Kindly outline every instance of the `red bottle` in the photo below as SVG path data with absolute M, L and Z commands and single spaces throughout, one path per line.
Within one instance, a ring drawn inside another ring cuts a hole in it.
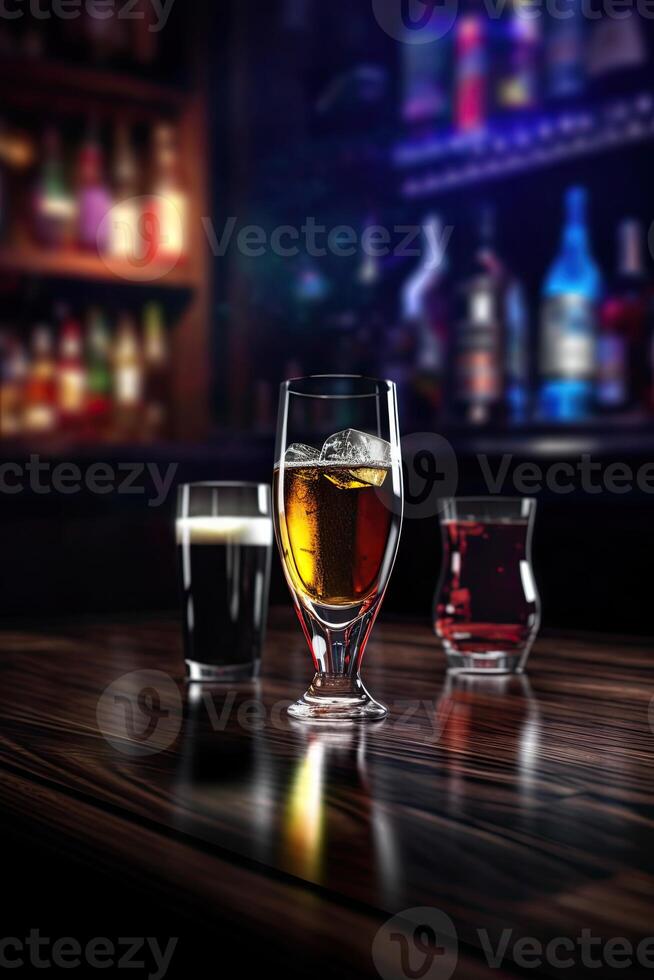
M 487 37 L 486 39 L 487 25 L 481 12 L 472 11 L 462 15 L 458 23 L 455 48 L 456 54 L 456 79 L 455 122 L 458 129 L 463 132 L 470 132 L 481 128 L 486 120 L 488 87 L 486 57 Z
M 647 401 L 648 374 L 644 349 L 646 341 L 646 323 L 645 276 L 643 262 L 643 233 L 639 222 L 635 220 L 624 220 L 618 228 L 618 275 L 610 294 L 603 303 L 600 312 L 600 333 L 598 349 L 598 373 L 597 396 L 599 410 L 607 413 L 643 409 Z

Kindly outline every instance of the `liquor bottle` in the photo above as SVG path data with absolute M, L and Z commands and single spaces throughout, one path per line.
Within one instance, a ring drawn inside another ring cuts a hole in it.
M 32 338 L 31 349 L 32 356 L 25 389 L 25 428 L 26 432 L 42 434 L 50 433 L 55 429 L 57 422 L 57 393 L 53 338 L 50 328 L 45 325 L 40 325 L 35 328 Z
M 147 305 L 144 312 L 144 347 L 143 354 L 145 377 L 145 427 L 147 436 L 151 439 L 161 439 L 166 433 L 168 421 L 170 390 L 169 365 L 169 355 L 162 306 L 154 302 Z
M 135 9 L 135 16 L 132 25 L 131 50 L 136 63 L 145 66 L 150 66 L 155 62 L 158 52 L 158 33 L 156 29 L 156 17 L 153 5 L 149 0 L 134 0 Z
M 154 177 L 151 203 L 146 217 L 153 223 L 152 232 L 155 244 L 155 257 L 159 259 L 171 259 L 182 260 L 187 256 L 188 244 L 188 196 L 182 180 L 181 165 L 176 132 L 173 126 L 167 123 L 157 125 L 153 132 L 153 159 Z
M 413 394 L 413 386 L 415 358 L 415 335 L 411 325 L 400 310 L 400 314 L 384 333 L 384 345 L 382 355 L 382 375 L 392 380 L 396 385 L 399 410 L 406 426 L 412 426 L 417 423 Z
M 461 14 L 458 19 L 456 27 L 455 54 L 455 125 L 462 132 L 470 132 L 482 128 L 486 120 L 488 95 L 487 62 L 487 24 L 482 11 L 470 6 L 469 11 Z
M 81 247 L 102 253 L 108 249 L 109 227 L 110 222 L 104 220 L 112 206 L 112 196 L 104 175 L 103 152 L 97 137 L 94 126 L 90 126 L 85 140 L 80 151 L 78 169 L 79 178 L 78 199 L 78 239 Z
M 498 25 L 501 36 L 499 46 L 500 50 L 499 67 L 496 85 L 496 103 L 499 110 L 517 112 L 533 109 L 539 103 L 539 62 L 542 39 L 541 18 L 533 18 L 533 14 L 528 8 L 528 0 L 512 0 L 507 14 Z
M 637 220 L 624 220 L 618 228 L 618 274 L 611 293 L 602 304 L 600 312 L 600 332 L 598 346 L 598 375 L 597 398 L 599 408 L 606 413 L 643 408 L 647 399 L 648 372 L 646 360 L 643 356 L 646 340 L 646 279 L 643 261 L 643 231 Z
M 125 52 L 127 45 L 127 29 L 129 22 L 126 17 L 115 14 L 108 16 L 101 16 L 82 4 L 82 19 L 83 41 L 86 51 L 90 51 L 92 61 L 99 64 L 104 64 L 114 59 L 118 60 Z M 131 17 L 135 16 L 132 5 Z
M 86 372 L 83 356 L 82 330 L 78 321 L 69 315 L 64 321 L 59 335 L 59 357 L 57 365 L 57 397 L 59 417 L 61 428 L 69 432 L 79 432 L 82 424 L 86 398 Z
M 622 12 L 619 18 L 605 14 L 593 23 L 588 46 L 587 61 L 588 76 L 593 80 L 594 88 L 600 91 L 605 87 L 615 89 L 616 75 L 623 74 L 628 77 L 646 65 L 648 58 L 646 41 L 640 15 L 634 10 Z M 606 76 L 610 76 L 604 86 L 603 81 Z
M 40 245 L 51 248 L 62 247 L 70 243 L 76 214 L 76 205 L 66 181 L 62 155 L 59 131 L 53 127 L 49 127 L 46 131 L 43 144 L 43 162 L 34 192 L 32 205 L 34 234 L 36 240 Z
M 445 390 L 448 356 L 448 306 L 445 282 L 447 267 L 445 251 L 443 247 L 443 227 L 440 217 L 431 214 L 423 220 L 423 244 L 421 261 L 402 289 L 401 299 L 402 319 L 414 336 L 414 373 L 413 382 L 420 402 L 428 407 L 431 420 L 442 413 L 445 402 Z
M 589 416 L 594 401 L 596 374 L 597 305 L 600 298 L 601 280 L 599 270 L 590 253 L 586 213 L 587 198 L 585 189 L 576 186 L 567 192 L 565 200 L 566 217 L 560 253 L 549 271 L 544 284 L 540 352 L 540 415 L 547 421 L 571 422 L 583 420 Z
M 484 209 L 481 216 L 478 247 L 475 254 L 473 271 L 462 285 L 462 314 L 456 329 L 454 356 L 455 389 L 453 394 L 454 412 L 463 423 L 479 426 L 500 423 L 505 417 L 505 382 L 503 338 L 503 322 L 505 303 L 505 273 L 495 250 L 494 216 L 489 209 Z
M 139 260 L 141 251 L 139 222 L 141 213 L 139 201 L 137 197 L 139 179 L 138 166 L 130 140 L 129 130 L 125 124 L 120 124 L 116 131 L 116 137 L 114 163 L 114 185 L 115 203 L 113 207 L 111 220 L 109 249 L 112 255 L 128 259 Z
M 93 308 L 89 314 L 88 320 L 86 354 L 87 386 L 86 416 L 87 424 L 87 433 L 90 438 L 105 439 L 109 434 L 113 403 L 113 382 L 111 368 L 111 338 L 104 313 L 100 308 Z
M 28 366 L 25 351 L 23 345 L 17 338 L 2 332 L 0 336 L 0 438 L 12 438 L 22 435 L 24 421 L 24 408 L 25 386 Z
M 549 18 L 546 34 L 546 88 L 548 96 L 555 99 L 563 98 L 570 99 L 580 95 L 585 87 L 584 40 L 584 29 L 585 25 L 583 6 L 576 0 L 567 0 L 563 10 L 557 15 Z
M 434 6 L 429 22 L 420 29 L 421 44 L 412 43 L 412 35 L 402 47 L 403 79 L 402 118 L 409 125 L 428 123 L 431 127 L 448 125 L 451 115 L 450 79 L 452 67 L 452 46 L 449 19 L 444 22 L 445 12 Z
M 140 435 L 142 418 L 144 378 L 141 346 L 133 317 L 123 312 L 119 318 L 115 341 L 113 362 L 114 398 L 114 434 L 119 438 L 133 438 Z
M 4 119 L 0 117 L 0 241 L 4 241 L 6 236 L 9 225 L 9 197 L 8 190 L 9 186 L 8 179 L 6 161 L 4 150 L 6 145 L 6 127 Z

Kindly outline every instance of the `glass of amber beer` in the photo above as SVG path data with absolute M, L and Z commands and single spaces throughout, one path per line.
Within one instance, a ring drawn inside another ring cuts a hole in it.
M 273 492 L 273 508 L 277 541 L 286 577 L 300 622 L 311 651 L 316 673 L 308 690 L 288 711 L 293 717 L 309 721 L 381 719 L 387 710 L 370 696 L 359 676 L 364 649 L 382 602 L 396 555 L 402 522 L 403 488 L 395 384 L 353 376 L 318 376 L 284 382 L 281 392 Z

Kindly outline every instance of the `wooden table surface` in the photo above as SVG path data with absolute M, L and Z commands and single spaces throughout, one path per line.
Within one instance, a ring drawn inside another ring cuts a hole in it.
M 312 672 L 303 639 L 292 613 L 280 609 L 272 614 L 261 682 L 230 689 L 185 686 L 177 622 L 167 617 L 1 630 L 0 804 L 6 817 L 68 858 L 87 863 L 205 924 L 240 930 L 267 945 L 271 960 L 292 948 L 304 965 L 316 957 L 337 975 L 403 977 L 396 962 L 400 941 L 374 937 L 391 915 L 427 906 L 440 924 L 449 917 L 459 945 L 455 977 L 519 976 L 514 943 L 529 936 L 544 943 L 560 936 L 575 943 L 585 929 L 605 942 L 622 936 L 635 945 L 654 933 L 654 721 L 651 643 L 642 640 L 548 634 L 537 641 L 525 677 L 447 679 L 442 654 L 426 625 L 378 623 L 364 661 L 364 677 L 372 693 L 392 708 L 387 720 L 367 728 L 320 729 L 299 727 L 285 716 L 284 706 L 304 690 Z M 563 971 L 546 959 L 526 975 L 573 976 L 583 971 L 575 951 L 575 965 Z M 451 974 L 454 939 L 426 977 L 443 980 Z M 511 930 L 501 967 L 490 970 L 484 949 L 497 943 Z M 595 976 L 613 975 L 605 966 Z

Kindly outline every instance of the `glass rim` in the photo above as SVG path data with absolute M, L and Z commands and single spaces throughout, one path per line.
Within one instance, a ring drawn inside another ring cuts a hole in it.
M 289 379 L 280 384 L 281 393 L 301 397 L 336 400 L 341 399 L 355 399 L 378 398 L 383 388 L 388 392 L 394 391 L 396 387 L 395 383 L 389 379 L 381 379 L 365 375 L 341 373 L 328 373 L 303 376 Z M 294 386 L 298 387 L 302 385 L 320 381 L 329 382 L 362 382 L 374 387 L 378 390 L 361 393 L 354 391 L 350 393 L 331 393 L 294 390 Z
M 480 503 L 484 504 L 496 502 L 497 503 L 504 503 L 519 504 L 526 502 L 533 504 L 537 504 L 537 498 L 526 496 L 500 496 L 489 495 L 485 496 L 451 496 L 439 498 L 441 503 Z
M 272 489 L 269 483 L 253 481 L 198 481 L 196 482 L 184 483 L 178 485 L 178 490 L 198 488 L 213 489 L 229 489 L 239 488 L 248 489 L 261 488 Z

